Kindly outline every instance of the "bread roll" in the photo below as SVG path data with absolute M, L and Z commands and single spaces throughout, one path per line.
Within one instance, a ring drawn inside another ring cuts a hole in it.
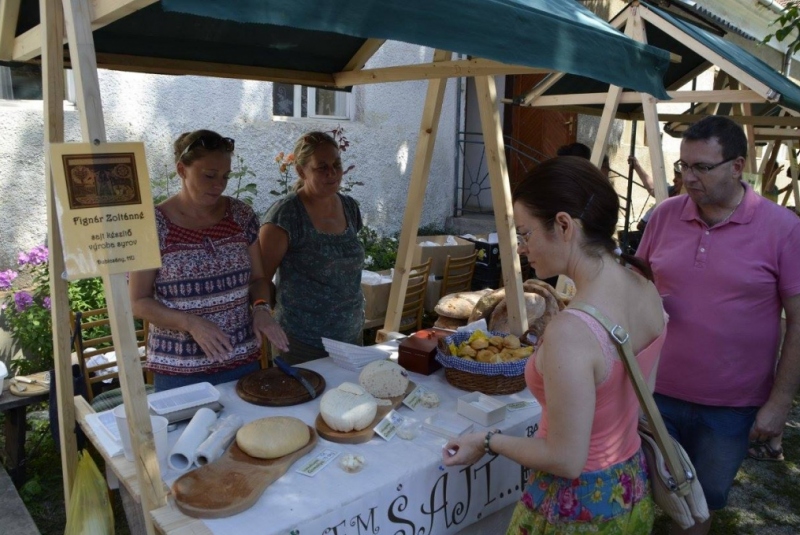
M 245 425 L 239 429 L 236 435 L 236 442 L 240 449 L 250 456 L 263 459 L 275 459 L 294 452 L 306 445 L 311 438 L 309 427 L 299 419 L 290 417 L 278 416 L 259 419 Z

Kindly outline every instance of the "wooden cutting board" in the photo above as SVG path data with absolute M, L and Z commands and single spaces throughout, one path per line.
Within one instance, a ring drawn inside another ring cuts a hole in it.
M 334 430 L 326 424 L 320 413 L 315 420 L 315 427 L 320 437 L 333 442 L 347 444 L 358 444 L 367 442 L 372 439 L 375 434 L 373 428 L 392 410 L 400 406 L 404 398 L 416 388 L 416 384 L 409 380 L 409 384 L 404 395 L 388 398 L 392 405 L 379 405 L 374 420 L 365 428 L 359 431 L 343 432 Z
M 172 490 L 177 508 L 186 515 L 197 518 L 222 518 L 234 515 L 251 507 L 259 498 L 268 486 L 285 474 L 294 462 L 312 450 L 318 441 L 316 432 L 309 426 L 311 437 L 307 445 L 286 456 L 270 460 L 254 458 L 243 452 L 234 441 L 225 453 L 217 460 L 183 475 L 173 483 Z
M 43 372 L 35 373 L 24 377 L 33 381 L 32 383 L 27 383 L 13 379 L 9 386 L 9 391 L 13 394 L 20 397 L 34 396 L 49 392 L 50 373 L 47 371 Z
M 240 398 L 250 403 L 265 406 L 287 406 L 301 404 L 313 399 L 304 386 L 294 378 L 284 373 L 276 367 L 256 371 L 241 378 L 236 386 L 236 391 Z M 310 383 L 318 396 L 325 390 L 326 384 L 324 378 L 318 373 L 314 371 L 297 367 L 298 372 Z

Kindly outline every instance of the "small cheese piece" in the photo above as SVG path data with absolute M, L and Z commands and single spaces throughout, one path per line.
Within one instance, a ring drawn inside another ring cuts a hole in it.
M 394 362 L 389 360 L 380 360 L 369 363 L 361 372 L 359 378 L 360 385 L 368 392 L 374 396 L 380 398 L 396 397 L 405 394 L 409 383 L 408 374 L 406 370 Z
M 320 413 L 324 421 L 331 429 L 341 432 L 359 431 L 369 426 L 377 414 L 377 403 L 374 397 L 361 387 L 352 383 L 343 383 L 336 388 L 325 393 L 320 400 Z
M 439 406 L 440 400 L 437 394 L 433 392 L 425 391 L 420 396 L 420 403 L 423 407 L 428 408 L 434 408 Z
M 350 473 L 354 473 L 360 471 L 365 463 L 364 457 L 360 455 L 350 454 L 346 454 L 341 458 L 339 462 L 339 466 L 346 472 Z
M 277 417 L 269 417 L 256 420 L 240 428 L 236 435 L 236 442 L 240 449 L 250 456 L 263 459 L 272 459 L 293 453 L 307 444 L 311 437 L 308 425 L 296 418 L 279 416 Z

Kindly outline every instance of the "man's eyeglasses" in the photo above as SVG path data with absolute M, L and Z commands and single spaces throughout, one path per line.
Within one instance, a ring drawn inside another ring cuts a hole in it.
M 517 241 L 517 245 L 518 247 L 523 246 L 527 246 L 528 239 L 529 239 L 533 232 L 534 231 L 530 231 L 521 234 L 519 233 L 516 234 Z
M 734 156 L 715 164 L 710 164 L 698 163 L 690 165 L 682 160 L 679 160 L 674 163 L 674 172 L 683 174 L 690 169 L 695 176 L 703 176 L 719 166 L 732 161 L 738 158 L 738 156 Z
M 188 153 L 198 146 L 202 146 L 206 150 L 212 151 L 220 149 L 224 152 L 234 152 L 235 142 L 233 138 L 209 135 L 199 137 L 189 144 L 183 151 L 179 157 L 179 161 Z

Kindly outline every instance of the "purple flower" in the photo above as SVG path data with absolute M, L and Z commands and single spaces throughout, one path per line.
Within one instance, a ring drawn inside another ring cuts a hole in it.
M 23 266 L 29 263 L 30 259 L 29 254 L 22 252 L 20 252 L 18 256 L 18 265 Z
M 17 313 L 18 312 L 23 312 L 27 308 L 33 303 L 33 298 L 31 294 L 25 291 L 19 291 L 14 294 L 14 300 Z
M 43 298 L 43 307 L 48 310 L 52 309 L 51 308 L 51 298 L 48 296 L 47 296 Z
M 34 247 L 27 255 L 28 261 L 31 265 L 37 265 L 46 263 L 48 259 L 49 252 L 46 246 L 42 244 Z
M 12 285 L 12 281 L 18 277 L 18 273 L 12 270 L 8 270 L 0 272 L 0 290 L 9 290 Z

